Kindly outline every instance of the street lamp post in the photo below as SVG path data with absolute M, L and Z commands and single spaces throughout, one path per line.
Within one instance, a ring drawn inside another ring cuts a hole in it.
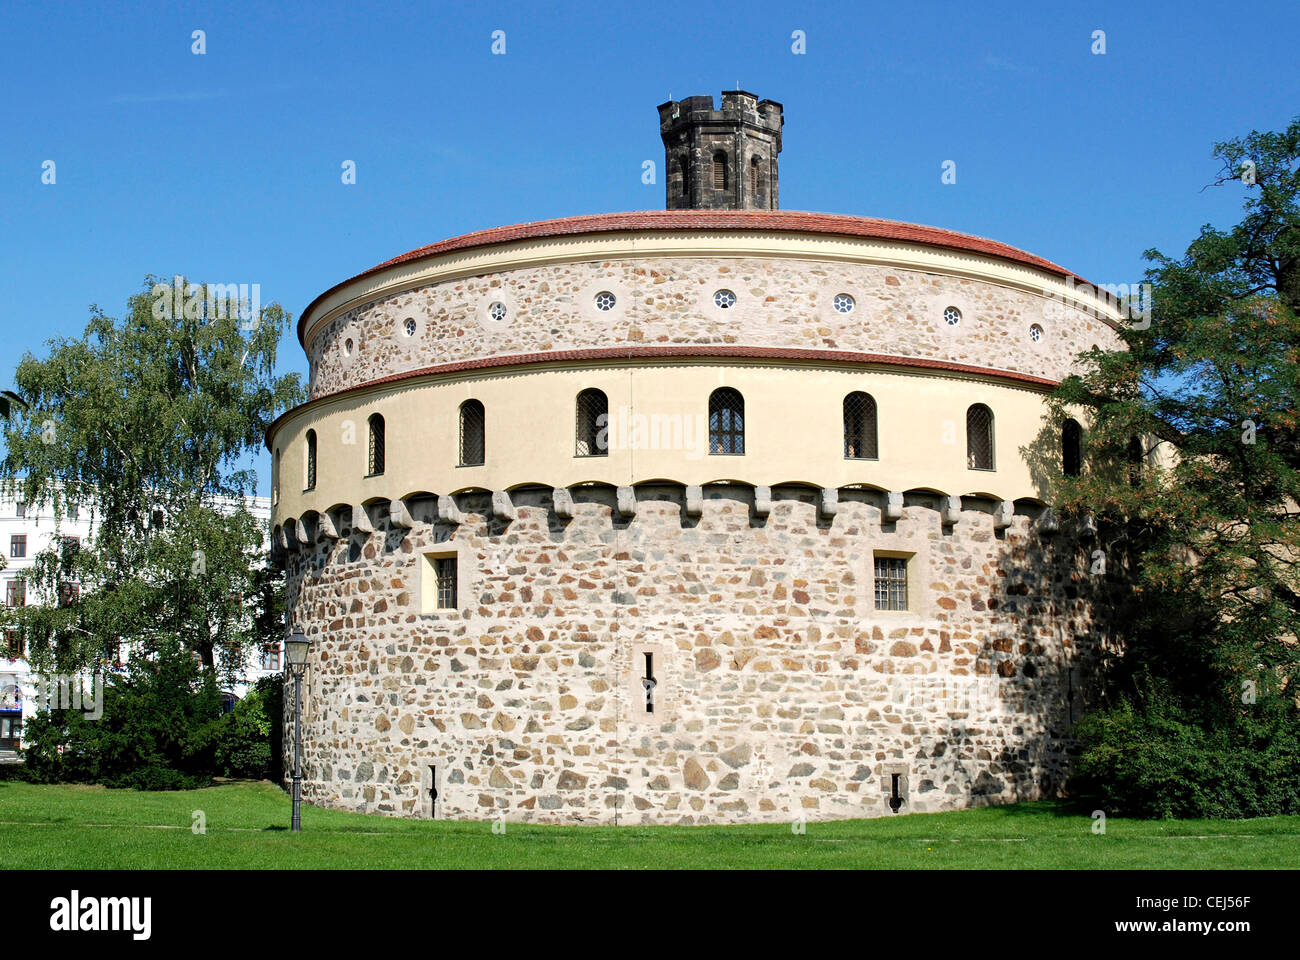
M 301 819 L 300 815 L 302 774 L 301 759 L 302 748 L 301 743 L 301 685 L 311 641 L 302 631 L 300 627 L 294 627 L 293 631 L 286 640 L 286 665 L 294 680 L 294 763 L 292 787 L 292 809 L 291 832 L 301 832 Z

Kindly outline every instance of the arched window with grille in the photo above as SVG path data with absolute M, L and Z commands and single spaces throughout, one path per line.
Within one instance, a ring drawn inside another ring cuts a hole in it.
M 724 190 L 728 187 L 727 176 L 727 158 L 725 152 L 721 151 L 716 151 L 713 156 L 712 173 L 713 185 L 714 189 Z
M 604 391 L 592 388 L 583 390 L 578 394 L 576 402 L 575 457 L 604 456 L 608 451 L 607 425 L 608 421 L 608 401 Z
M 316 488 L 317 469 L 317 433 L 313 430 L 308 430 L 305 438 L 306 442 L 305 458 L 305 478 L 304 491 L 310 491 Z
M 369 434 L 368 461 L 368 476 L 375 476 L 382 475 L 385 469 L 386 449 L 385 422 L 383 416 L 377 413 L 371 415 L 368 420 Z
M 854 392 L 847 395 L 843 400 L 844 457 L 848 459 L 878 459 L 877 435 L 877 410 L 876 403 L 870 395 L 863 392 Z
M 994 417 L 990 408 L 983 404 L 975 404 L 968 408 L 967 420 L 968 468 L 978 470 L 995 470 L 994 451 Z
M 714 391 L 709 398 L 709 445 L 711 454 L 728 455 L 744 455 L 744 400 L 739 391 L 731 388 L 721 388 Z
M 1076 477 L 1081 474 L 1082 466 L 1082 430 L 1078 422 L 1071 418 L 1064 420 L 1062 431 L 1062 466 L 1065 476 Z
M 459 461 L 461 466 L 481 465 L 485 464 L 485 410 L 483 404 L 475 399 L 463 401 L 460 408 Z
M 750 171 L 750 188 L 752 196 L 757 198 L 761 190 L 761 158 L 756 155 L 751 158 Z

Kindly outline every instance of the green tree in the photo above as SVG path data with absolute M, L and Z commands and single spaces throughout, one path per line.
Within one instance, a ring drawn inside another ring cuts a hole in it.
M 1154 291 L 1152 323 L 1123 329 L 1124 351 L 1087 353 L 1086 371 L 1065 381 L 1052 399 L 1057 418 L 1081 407 L 1089 414 L 1088 468 L 1081 477 L 1061 479 L 1060 509 L 1068 515 L 1095 514 L 1109 565 L 1132 582 L 1132 604 L 1114 612 L 1127 634 L 1122 654 L 1106 663 L 1103 710 L 1083 724 L 1079 785 L 1132 812 L 1226 815 L 1300 809 L 1300 785 L 1293 776 L 1280 796 L 1269 792 L 1246 767 L 1279 750 L 1271 769 L 1295 769 L 1300 740 L 1296 705 L 1300 623 L 1300 429 L 1296 408 L 1300 377 L 1300 128 L 1300 117 L 1281 132 L 1256 133 L 1215 145 L 1222 166 L 1215 184 L 1245 191 L 1245 217 L 1228 231 L 1205 226 L 1180 259 L 1149 249 L 1147 277 Z
M 280 411 L 304 399 L 297 374 L 275 375 L 276 348 L 291 318 L 275 303 L 243 318 L 201 288 L 176 278 L 181 295 L 171 296 L 172 284 L 148 276 L 141 291 L 129 299 L 125 318 L 114 319 L 95 306 L 82 338 L 53 340 L 46 357 L 24 355 L 13 377 L 22 403 L 13 403 L 3 424 L 6 455 L 0 463 L 0 478 L 14 482 L 33 509 L 51 506 L 59 523 L 73 507 L 90 512 L 97 526 L 94 541 L 79 550 L 50 550 L 36 558 L 28 577 L 31 605 L 17 613 L 34 667 L 46 671 L 73 671 L 94 663 L 118 637 L 142 641 L 148 650 L 169 639 L 192 651 L 209 671 L 234 661 L 269 628 L 269 619 L 256 613 L 268 599 L 257 570 L 264 556 L 258 522 L 245 509 L 242 498 L 254 490 L 256 475 L 244 465 L 248 453 L 260 449 L 265 429 Z M 66 583 L 87 587 L 74 599 Z

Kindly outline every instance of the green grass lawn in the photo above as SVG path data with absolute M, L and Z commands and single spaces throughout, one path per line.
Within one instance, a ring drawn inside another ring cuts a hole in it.
M 7 868 L 154 869 L 231 868 L 969 868 L 1232 869 L 1295 868 L 1300 862 L 1300 816 L 1236 821 L 1140 821 L 1108 818 L 1105 835 L 1094 835 L 1088 813 L 1051 801 L 951 813 L 905 815 L 883 819 L 808 823 L 804 835 L 794 834 L 789 824 L 713 827 L 598 827 L 507 824 L 505 834 L 493 834 L 490 822 L 412 821 L 303 807 L 303 833 L 287 832 L 291 804 L 285 792 L 270 783 L 243 782 L 184 792 L 141 792 L 97 787 L 0 782 L 0 845 Z M 195 809 L 206 814 L 206 835 L 196 835 L 191 829 Z

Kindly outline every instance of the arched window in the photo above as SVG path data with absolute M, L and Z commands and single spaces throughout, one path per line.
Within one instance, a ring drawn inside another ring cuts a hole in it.
M 878 459 L 877 436 L 877 408 L 874 399 L 864 392 L 854 392 L 847 395 L 843 400 L 844 455 L 845 459 Z
M 751 158 L 750 171 L 750 187 L 752 196 L 756 198 L 760 194 L 761 178 L 761 158 L 756 155 Z
M 1082 431 L 1078 422 L 1073 419 L 1065 419 L 1062 429 L 1062 463 L 1064 475 L 1075 478 L 1081 474 L 1082 460 Z
M 1136 488 L 1140 485 L 1145 454 L 1142 441 L 1137 435 L 1130 438 L 1126 453 L 1129 466 L 1129 481 L 1131 486 Z
M 723 190 L 727 189 L 727 158 L 725 152 L 721 151 L 716 151 L 713 157 L 713 166 L 712 173 L 714 189 L 719 189 Z
M 967 411 L 968 469 L 994 470 L 994 417 L 992 411 L 984 404 L 974 404 Z
M 471 399 L 462 403 L 460 409 L 460 440 L 459 449 L 460 465 L 465 466 L 485 464 L 485 408 L 479 400 Z
M 374 476 L 383 475 L 385 468 L 385 453 L 386 449 L 385 422 L 383 416 L 376 413 L 371 415 L 368 420 L 369 432 L 368 465 L 368 476 Z
M 709 400 L 709 441 L 711 454 L 744 455 L 744 401 L 742 396 L 737 390 L 730 388 L 720 388 L 712 393 Z
M 578 395 L 576 402 L 576 437 L 575 456 L 581 457 L 606 455 L 608 451 L 608 440 L 606 432 L 608 420 L 608 401 L 603 391 L 594 388 L 582 390 Z
M 306 436 L 305 484 L 303 490 L 308 491 L 314 490 L 316 486 L 317 468 L 317 433 L 313 430 L 308 430 Z
M 276 449 L 273 467 L 273 482 L 272 499 L 274 504 L 278 505 L 280 498 L 281 458 L 281 449 Z M 23 512 L 20 504 L 18 516 L 23 516 Z

